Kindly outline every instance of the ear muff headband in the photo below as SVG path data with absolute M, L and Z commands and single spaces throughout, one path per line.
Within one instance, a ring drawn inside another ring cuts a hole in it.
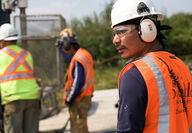
M 152 20 L 147 18 L 148 19 L 142 19 L 139 26 L 139 34 L 142 40 L 146 42 L 152 42 L 156 39 L 157 33 L 157 29 L 155 24 Z

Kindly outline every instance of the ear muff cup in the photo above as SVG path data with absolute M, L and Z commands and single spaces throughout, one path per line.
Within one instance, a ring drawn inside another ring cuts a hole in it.
M 144 19 L 142 20 L 141 21 L 139 27 L 139 34 L 142 40 L 146 42 L 152 42 L 156 39 L 157 35 L 157 29 L 155 24 L 152 20 L 148 19 Z
M 69 50 L 71 47 L 70 41 L 66 40 L 68 39 L 63 39 L 63 47 L 65 50 Z

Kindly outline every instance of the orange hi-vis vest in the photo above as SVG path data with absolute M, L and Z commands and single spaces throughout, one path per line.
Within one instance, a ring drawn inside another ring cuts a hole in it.
M 76 61 L 82 64 L 82 65 L 84 69 L 85 74 L 84 81 L 84 85 L 80 93 L 75 99 L 75 101 L 80 101 L 82 97 L 87 96 L 91 96 L 93 94 L 94 88 L 94 81 L 93 83 L 94 77 L 94 73 L 93 60 L 91 55 L 87 50 L 80 48 L 79 48 L 73 57 L 69 65 L 67 81 L 64 89 L 66 92 L 70 91 L 74 80 L 72 74 L 73 69 Z M 64 93 L 64 99 L 68 98 L 67 97 L 66 93 Z
M 0 86 L 1 94 L 2 104 L 6 104 L 12 101 L 19 100 L 35 99 L 39 99 L 40 95 L 39 91 L 39 87 L 36 82 L 33 72 L 33 62 L 31 54 L 27 51 L 23 49 L 16 45 L 10 45 L 2 49 L 0 49 L 0 76 Z
M 145 115 L 146 120 L 144 129 L 143 133 L 191 133 L 192 127 L 192 78 L 190 73 L 188 69 L 183 62 L 174 55 L 164 51 L 154 52 L 148 53 L 143 57 L 126 65 L 121 72 L 119 79 L 119 84 L 121 84 L 120 80 L 122 75 L 132 67 L 136 66 L 142 75 L 145 81 L 147 87 L 148 95 L 148 102 Z

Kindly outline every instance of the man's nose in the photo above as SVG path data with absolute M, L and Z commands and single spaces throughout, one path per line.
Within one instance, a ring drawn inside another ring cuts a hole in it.
M 116 45 L 120 43 L 120 37 L 119 39 L 118 35 L 115 34 L 114 38 L 113 39 L 113 44 Z

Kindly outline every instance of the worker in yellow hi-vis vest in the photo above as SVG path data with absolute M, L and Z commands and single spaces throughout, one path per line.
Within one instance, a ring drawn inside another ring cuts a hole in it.
M 36 82 L 34 75 L 33 68 L 33 60 L 30 52 L 19 47 L 16 43 L 19 38 L 18 34 L 16 30 L 12 25 L 8 24 L 3 24 L 0 28 L 0 67 L 0 81 L 1 99 L 1 103 L 4 107 L 4 133 L 38 133 L 38 128 L 40 112 L 40 101 L 39 103 L 40 95 L 40 91 L 39 87 Z

